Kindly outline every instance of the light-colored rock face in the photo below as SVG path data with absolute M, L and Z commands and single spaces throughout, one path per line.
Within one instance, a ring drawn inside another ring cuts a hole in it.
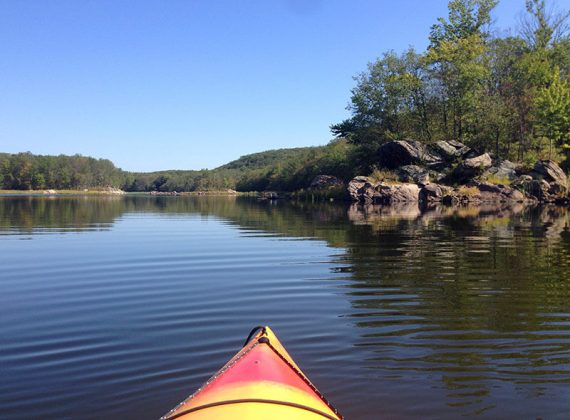
M 365 195 L 364 187 L 367 185 L 372 187 L 372 182 L 368 177 L 362 176 L 357 176 L 349 182 L 347 189 L 350 197 L 354 201 L 364 201 L 364 193 Z
M 415 184 L 387 185 L 381 184 L 375 187 L 376 192 L 373 196 L 373 202 L 378 203 L 384 203 L 388 204 L 392 203 L 411 202 L 419 202 L 419 196 L 420 188 Z
M 439 141 L 432 145 L 432 149 L 445 160 L 450 161 L 455 160 L 464 156 L 472 150 L 469 147 L 458 141 L 451 140 L 449 141 Z
M 464 160 L 463 165 L 467 168 L 478 169 L 480 170 L 489 168 L 492 164 L 492 160 L 488 152 L 478 156 Z
M 393 185 L 382 183 L 372 183 L 369 178 L 361 177 L 357 177 L 350 182 L 348 186 L 348 191 L 352 200 L 367 203 L 387 204 L 391 203 L 412 202 L 418 202 L 420 187 L 415 184 L 401 184 Z

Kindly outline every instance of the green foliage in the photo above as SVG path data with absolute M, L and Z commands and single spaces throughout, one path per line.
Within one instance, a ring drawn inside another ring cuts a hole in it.
M 377 147 L 388 140 L 409 138 L 425 142 L 455 139 L 460 140 L 482 152 L 490 152 L 499 157 L 525 162 L 530 156 L 544 158 L 548 155 L 557 155 L 558 150 L 550 150 L 549 143 L 556 148 L 566 148 L 568 131 L 567 124 L 566 91 L 570 73 L 570 40 L 567 21 L 570 12 L 554 13 L 543 0 L 530 0 L 526 1 L 527 11 L 519 36 L 493 37 L 489 35 L 490 13 L 497 4 L 497 0 L 450 0 L 448 17 L 439 19 L 431 29 L 428 49 L 423 53 L 417 53 L 411 49 L 400 56 L 391 51 L 369 65 L 367 71 L 357 77 L 350 104 L 351 118 L 331 127 L 333 134 L 344 137 L 357 146 L 354 152 L 362 166 L 373 167 Z
M 362 167 L 368 167 L 373 163 L 370 159 L 378 145 L 387 140 L 406 138 L 408 136 L 415 136 L 424 141 L 430 141 L 432 137 L 429 114 L 436 111 L 429 100 L 427 81 L 427 70 L 424 59 L 411 48 L 399 56 L 392 51 L 385 53 L 383 57 L 368 66 L 368 72 L 356 77 L 357 86 L 353 90 L 349 108 L 354 116 L 350 119 L 330 127 L 335 135 L 347 138 L 351 143 L 360 145 L 358 161 Z
M 468 38 L 474 35 L 487 35 L 483 31 L 485 26 L 489 24 L 491 19 L 490 13 L 494 7 L 498 4 L 498 0 L 451 0 L 448 4 L 449 15 L 447 21 L 443 18 L 438 18 L 438 23 L 432 26 L 430 34 L 430 49 L 439 47 L 440 43 L 445 42 L 453 42 L 460 39 Z
M 108 160 L 99 160 L 78 155 L 72 156 L 37 156 L 30 153 L 10 154 L 0 154 L 0 189 L 12 190 L 49 189 L 82 189 L 86 188 L 117 187 L 129 192 L 218 191 L 232 189 L 243 191 L 261 191 L 266 190 L 293 191 L 308 187 L 315 176 L 321 174 L 333 175 L 348 181 L 358 169 L 353 151 L 354 147 L 343 139 L 338 139 L 325 146 L 274 150 L 245 156 L 213 170 L 178 170 L 143 173 L 126 172 L 117 168 Z
M 537 117 L 536 127 L 537 131 L 550 140 L 552 148 L 552 142 L 559 143 L 567 154 L 570 155 L 570 82 L 561 78 L 559 69 L 556 69 L 552 75 L 552 79 L 548 85 L 538 90 L 535 100 L 535 110 Z
M 117 187 L 122 186 L 123 172 L 112 164 L 109 160 L 86 157 L 80 155 L 70 156 L 53 156 L 33 155 L 29 152 L 16 154 L 0 154 L 0 189 L 24 190 L 50 188 L 59 189 L 77 189 L 108 186 Z

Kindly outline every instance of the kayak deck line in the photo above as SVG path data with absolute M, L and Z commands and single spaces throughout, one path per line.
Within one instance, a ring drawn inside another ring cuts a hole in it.
M 316 415 L 322 418 L 341 420 L 342 416 L 303 373 L 290 356 L 269 327 L 256 327 L 251 331 L 242 349 L 196 391 L 161 418 L 161 420 L 172 420 L 188 415 L 188 418 L 194 418 L 193 412 L 201 418 L 198 412 L 204 410 L 228 409 L 223 416 L 239 416 L 232 411 L 243 414 L 247 418 L 259 418 L 256 413 L 275 416 L 282 414 L 289 418 L 293 415 L 291 410 L 301 410 L 312 419 Z M 287 399 L 276 399 L 272 392 L 288 397 Z M 229 407 L 238 405 L 244 407 L 241 412 L 238 408 Z M 225 374 L 235 367 L 231 375 Z
M 304 410 L 317 414 L 327 419 L 334 420 L 338 420 L 338 418 L 321 411 L 305 405 L 290 402 L 275 400 L 249 398 L 251 399 L 240 399 L 223 401 L 207 404 L 189 409 L 165 418 L 167 420 L 173 420 L 193 412 L 218 406 L 223 405 L 250 403 L 273 404 L 287 406 Z

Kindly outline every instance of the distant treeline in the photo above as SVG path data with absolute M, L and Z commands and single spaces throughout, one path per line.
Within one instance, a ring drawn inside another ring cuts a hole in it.
M 515 32 L 500 32 L 492 26 L 491 13 L 499 0 L 451 0 L 449 4 L 449 15 L 432 26 L 427 50 L 420 53 L 411 48 L 402 54 L 389 51 L 368 66 L 368 70 L 357 77 L 349 108 L 353 117 L 331 127 L 333 132 L 358 146 L 360 162 L 371 164 L 377 146 L 389 140 L 410 138 L 428 143 L 443 140 L 459 140 L 482 152 L 491 152 L 497 157 L 530 163 L 539 158 L 553 157 L 557 159 L 570 158 L 570 63 L 569 10 L 555 10 L 555 2 L 548 4 L 543 0 L 526 0 L 526 11 Z
M 113 186 L 129 191 L 190 191 L 235 189 L 239 191 L 279 190 L 290 191 L 307 188 L 313 178 L 320 174 L 334 175 L 346 181 L 356 174 L 368 174 L 377 162 L 376 149 L 389 140 L 410 138 L 428 143 L 453 139 L 459 140 L 482 152 L 489 152 L 496 157 L 529 164 L 540 158 L 570 161 L 570 60 L 569 11 L 556 11 L 543 0 L 526 0 L 526 12 L 516 33 L 499 37 L 491 24 L 491 14 L 498 0 L 450 0 L 448 18 L 441 18 L 432 26 L 427 50 L 421 53 L 411 49 L 401 54 L 390 51 L 369 65 L 368 70 L 357 77 L 350 104 L 351 118 L 331 127 L 338 139 L 324 146 L 275 150 L 248 155 L 213 170 L 136 173 L 122 171 L 107 160 L 78 156 L 36 156 L 29 153 L 0 154 L 0 187 L 6 189 L 75 189 Z
M 116 167 L 111 161 L 104 159 L 96 159 L 79 155 L 69 156 L 46 156 L 27 153 L 10 154 L 0 153 L 0 189 L 30 190 L 45 189 L 81 189 L 113 187 L 132 192 L 170 191 L 204 191 L 234 189 L 240 191 L 257 191 L 268 190 L 291 191 L 306 188 L 317 174 L 332 173 L 346 180 L 350 179 L 354 174 L 356 162 L 351 161 L 354 147 L 342 139 L 338 139 L 325 146 L 274 150 L 244 156 L 218 168 L 210 170 L 175 170 L 143 173 L 127 172 Z
M 71 156 L 60 155 L 56 156 L 45 156 L 28 153 L 8 154 L 0 153 L 0 188 L 5 189 L 23 190 L 51 188 L 56 189 L 74 189 L 95 187 L 112 186 L 116 187 L 122 184 L 125 174 L 110 161 L 105 159 L 96 159 L 79 155 Z

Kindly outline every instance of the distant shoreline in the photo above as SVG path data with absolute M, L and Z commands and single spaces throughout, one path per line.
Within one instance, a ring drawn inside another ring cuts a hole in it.
M 149 192 L 127 192 L 119 190 L 74 190 L 64 189 L 62 190 L 0 190 L 0 196 L 31 196 L 35 197 L 40 196 L 48 197 L 53 196 L 134 196 L 191 196 L 213 196 L 211 195 L 221 196 L 254 195 L 251 193 L 247 193 L 232 191 L 204 191 L 182 192 L 157 192 L 153 191 Z

